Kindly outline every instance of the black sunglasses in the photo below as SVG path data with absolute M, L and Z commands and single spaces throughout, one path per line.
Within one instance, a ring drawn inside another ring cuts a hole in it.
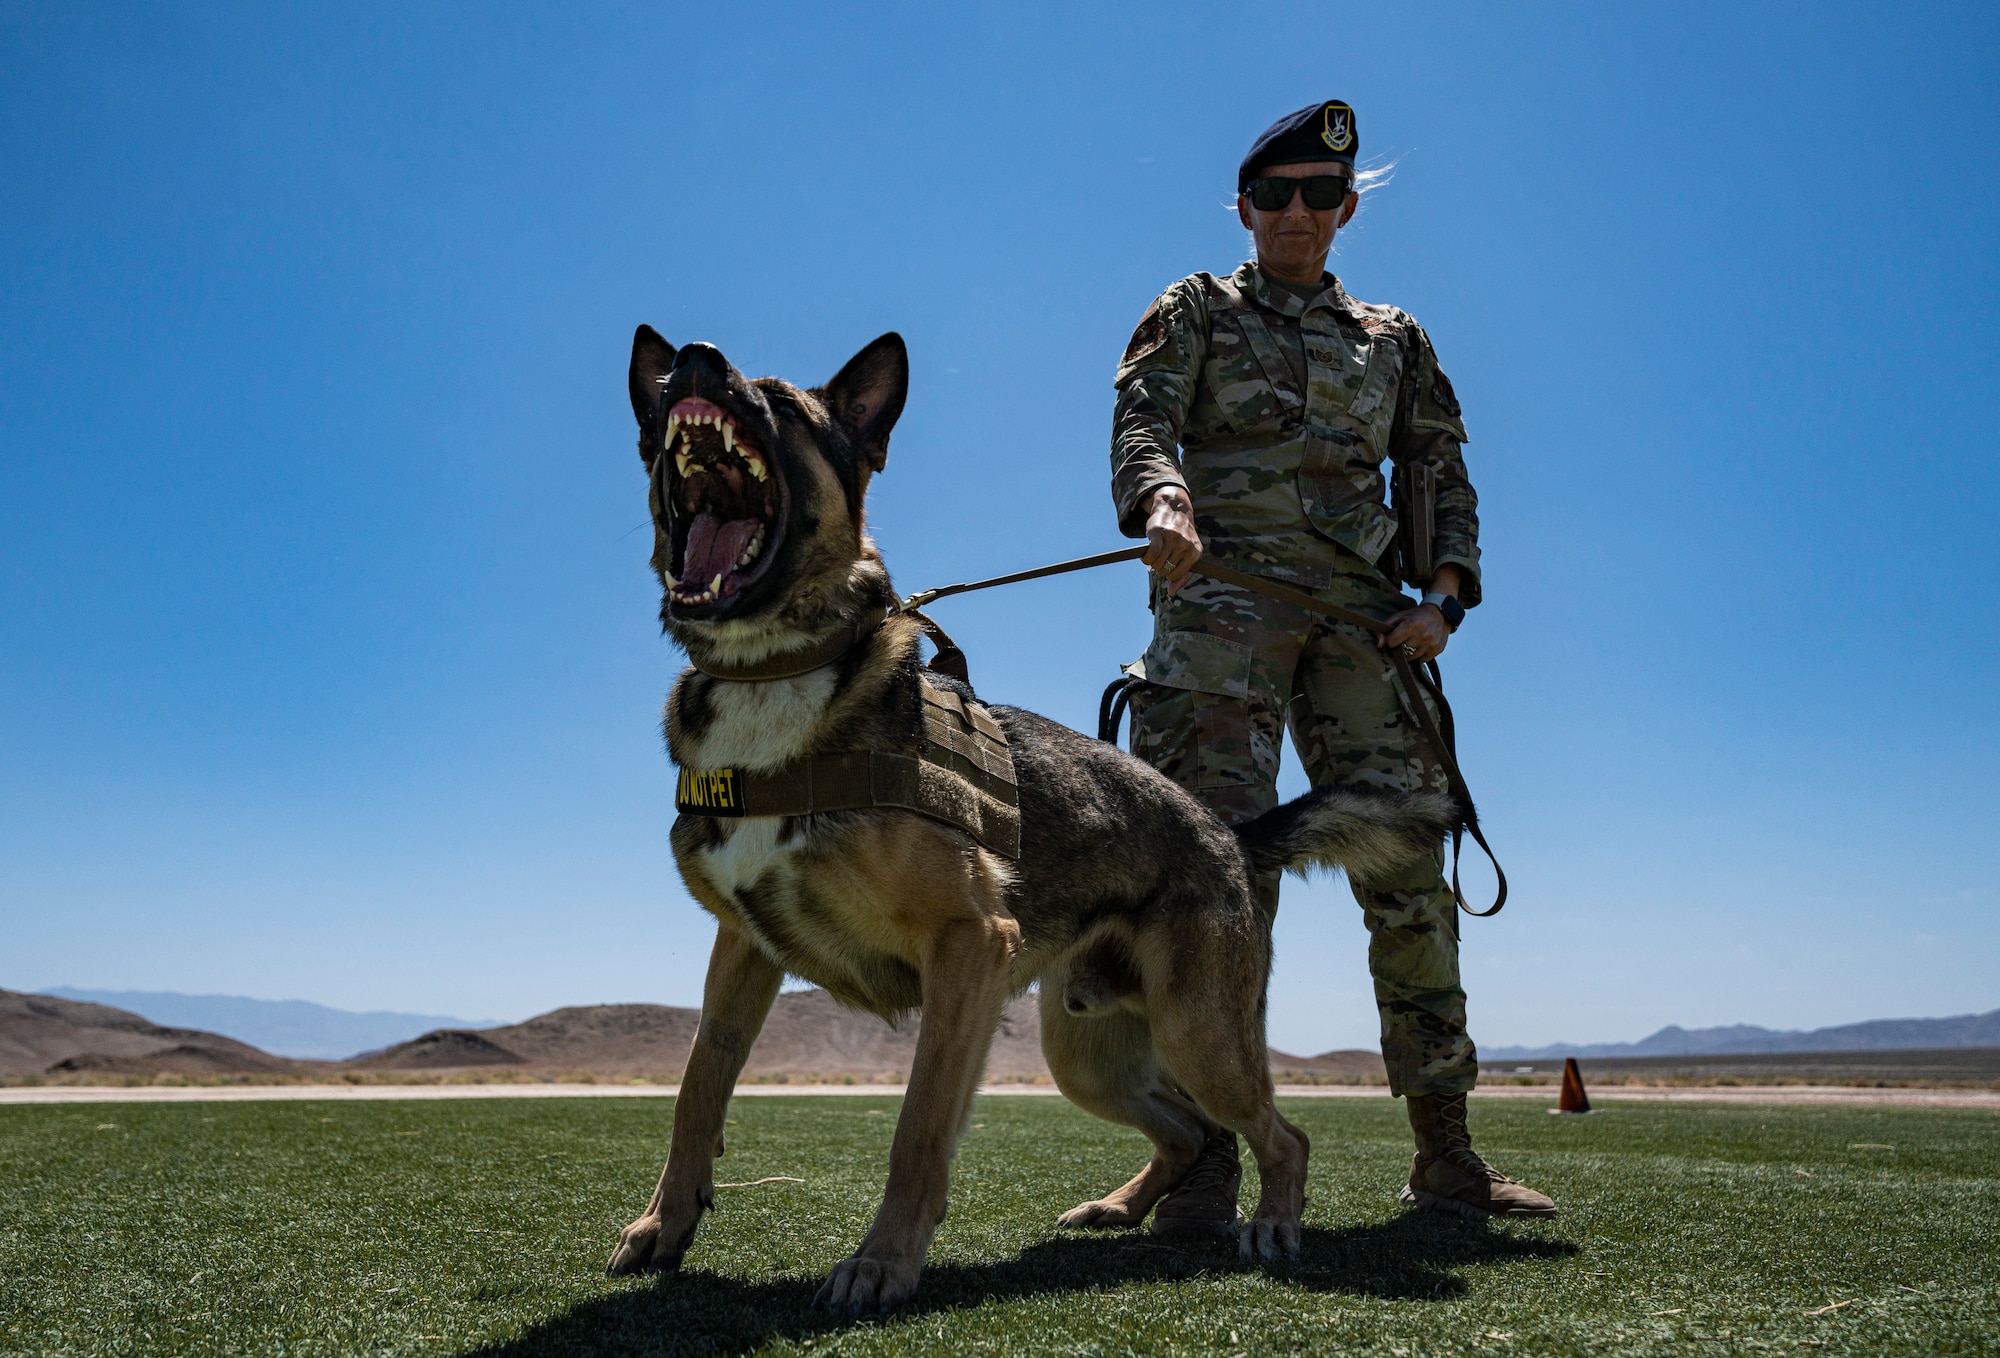
M 1351 191 L 1353 180 L 1346 176 L 1318 175 L 1303 178 L 1262 177 L 1251 180 L 1244 190 L 1252 205 L 1261 211 L 1270 212 L 1284 209 L 1292 202 L 1295 190 L 1301 193 L 1308 208 L 1319 212 L 1339 207 Z

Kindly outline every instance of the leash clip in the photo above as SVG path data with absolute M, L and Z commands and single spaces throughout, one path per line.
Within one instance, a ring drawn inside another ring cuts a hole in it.
M 918 592 L 899 602 L 895 611 L 904 614 L 911 613 L 934 601 L 952 587 L 941 587 Z

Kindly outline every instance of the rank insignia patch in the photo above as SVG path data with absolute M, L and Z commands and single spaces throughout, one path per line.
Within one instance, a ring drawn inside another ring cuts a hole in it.
M 687 814 L 720 817 L 741 817 L 745 815 L 741 779 L 735 769 L 701 770 L 682 768 L 679 773 L 675 803 L 677 811 Z
M 1326 104 L 1324 111 L 1324 120 L 1321 139 L 1333 151 L 1346 152 L 1352 149 L 1355 143 L 1353 112 L 1349 105 L 1336 101 Z

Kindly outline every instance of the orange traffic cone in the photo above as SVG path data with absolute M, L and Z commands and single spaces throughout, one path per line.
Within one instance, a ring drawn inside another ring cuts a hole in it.
M 1557 1109 L 1552 1110 L 1559 1113 L 1587 1114 L 1592 1111 L 1577 1062 L 1574 1057 L 1566 1058 Z

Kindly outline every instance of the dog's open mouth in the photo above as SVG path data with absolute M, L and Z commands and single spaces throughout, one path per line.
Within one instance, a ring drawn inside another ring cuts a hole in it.
M 672 562 L 666 582 L 672 603 L 680 608 L 710 611 L 712 606 L 727 605 L 770 567 L 784 532 L 784 486 L 764 451 L 745 439 L 735 419 L 723 408 L 696 397 L 678 401 L 668 413 L 663 458 L 672 531 Z

